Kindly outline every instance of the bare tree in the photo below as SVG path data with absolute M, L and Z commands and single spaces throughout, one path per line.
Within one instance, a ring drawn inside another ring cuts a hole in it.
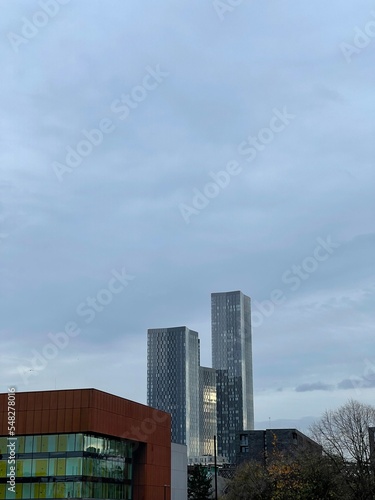
M 374 471 L 371 467 L 370 458 L 369 427 L 375 426 L 375 407 L 353 400 L 350 401 L 336 410 L 325 411 L 322 418 L 311 426 L 311 431 L 313 439 L 322 445 L 325 453 L 344 480 L 348 488 L 348 498 L 354 498 L 358 500 L 373 500 L 375 489 Z

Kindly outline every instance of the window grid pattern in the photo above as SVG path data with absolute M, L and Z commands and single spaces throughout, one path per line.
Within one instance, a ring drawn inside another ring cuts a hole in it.
M 44 498 L 99 498 L 132 500 L 132 459 L 133 445 L 129 441 L 94 435 L 77 433 L 73 434 L 18 436 L 16 443 L 15 465 L 16 469 L 16 484 L 15 493 L 9 490 L 7 482 L 11 466 L 8 462 L 7 437 L 0 437 L 0 499 L 15 498 L 27 499 Z
M 198 333 L 185 327 L 174 327 L 176 328 L 148 329 L 147 382 L 147 402 L 149 406 L 171 413 L 171 422 L 172 442 L 187 445 L 188 456 L 199 456 L 199 344 Z
M 251 305 L 250 298 L 238 291 L 211 294 L 212 349 L 212 360 L 213 366 L 217 371 L 217 415 L 218 437 L 218 454 L 228 458 L 230 462 L 234 462 L 236 456 L 235 441 L 237 432 L 243 429 L 254 429 L 253 391 L 252 358 L 251 318 Z

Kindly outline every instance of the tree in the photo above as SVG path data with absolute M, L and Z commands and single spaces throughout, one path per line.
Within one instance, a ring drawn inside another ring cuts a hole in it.
M 375 407 L 352 400 L 350 401 L 336 410 L 326 411 L 320 420 L 312 425 L 311 432 L 314 439 L 323 446 L 324 453 L 347 486 L 346 498 L 358 500 L 373 500 L 375 488 L 374 472 L 370 463 L 370 448 L 368 428 L 375 426 Z
M 230 483 L 228 491 L 223 500 L 344 500 L 343 491 L 339 476 L 326 456 L 323 456 L 319 450 L 310 448 L 298 448 L 291 450 L 279 451 L 277 443 L 276 435 L 273 444 L 273 449 L 266 462 L 248 462 L 239 467 L 234 478 Z
M 206 468 L 200 465 L 195 465 L 191 473 L 188 478 L 188 496 L 189 500 L 210 500 L 212 491 L 211 483 L 211 479 Z
M 228 491 L 223 499 L 227 500 L 271 500 L 272 487 L 272 483 L 267 471 L 263 464 L 255 461 L 243 463 L 238 469 L 233 479 L 231 480 Z

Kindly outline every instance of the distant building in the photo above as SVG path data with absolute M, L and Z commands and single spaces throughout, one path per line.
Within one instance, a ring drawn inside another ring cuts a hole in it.
M 184 326 L 179 327 L 148 329 L 147 359 L 147 401 L 149 405 L 172 414 L 172 443 L 187 445 L 188 457 L 199 456 L 199 366 L 200 357 L 198 333 Z
M 170 415 L 144 405 L 94 389 L 76 389 L 14 393 L 16 415 L 15 426 L 17 435 L 11 439 L 8 430 L 8 394 L 0 394 L 0 499 L 10 498 L 29 499 L 115 499 L 132 500 L 140 499 L 171 500 L 171 460 Z M 13 492 L 12 487 L 9 481 L 15 483 Z
M 252 354 L 251 312 L 250 298 L 240 291 L 211 293 L 212 346 L 212 366 L 217 372 L 217 417 L 218 439 L 218 454 L 227 457 L 232 464 L 236 459 L 236 449 L 235 445 L 237 433 L 243 429 L 254 429 L 253 391 Z
M 321 454 L 323 448 L 317 443 L 296 429 L 267 429 L 265 430 L 246 430 L 240 431 L 237 435 L 236 445 L 237 453 L 237 463 L 254 460 L 267 464 L 266 463 L 276 451 L 289 454 L 293 454 L 296 450 L 307 449 Z
M 216 386 L 216 372 L 214 369 L 206 367 L 199 367 L 199 386 L 200 420 L 200 455 L 205 456 L 214 455 L 214 436 L 217 436 L 217 409 Z

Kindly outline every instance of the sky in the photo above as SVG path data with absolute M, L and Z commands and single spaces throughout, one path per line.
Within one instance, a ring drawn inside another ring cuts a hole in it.
M 137 2 L 82 0 L 1 0 L 0 55 L 0 369 L 1 393 L 11 385 L 22 391 L 92 387 L 146 404 L 147 328 L 185 325 L 200 333 L 202 365 L 211 366 L 210 292 L 240 290 L 251 297 L 255 420 L 260 422 L 317 417 L 352 398 L 372 404 L 375 396 L 374 312 L 374 142 L 375 4 L 368 0 L 302 2 L 298 0 L 141 0 Z

